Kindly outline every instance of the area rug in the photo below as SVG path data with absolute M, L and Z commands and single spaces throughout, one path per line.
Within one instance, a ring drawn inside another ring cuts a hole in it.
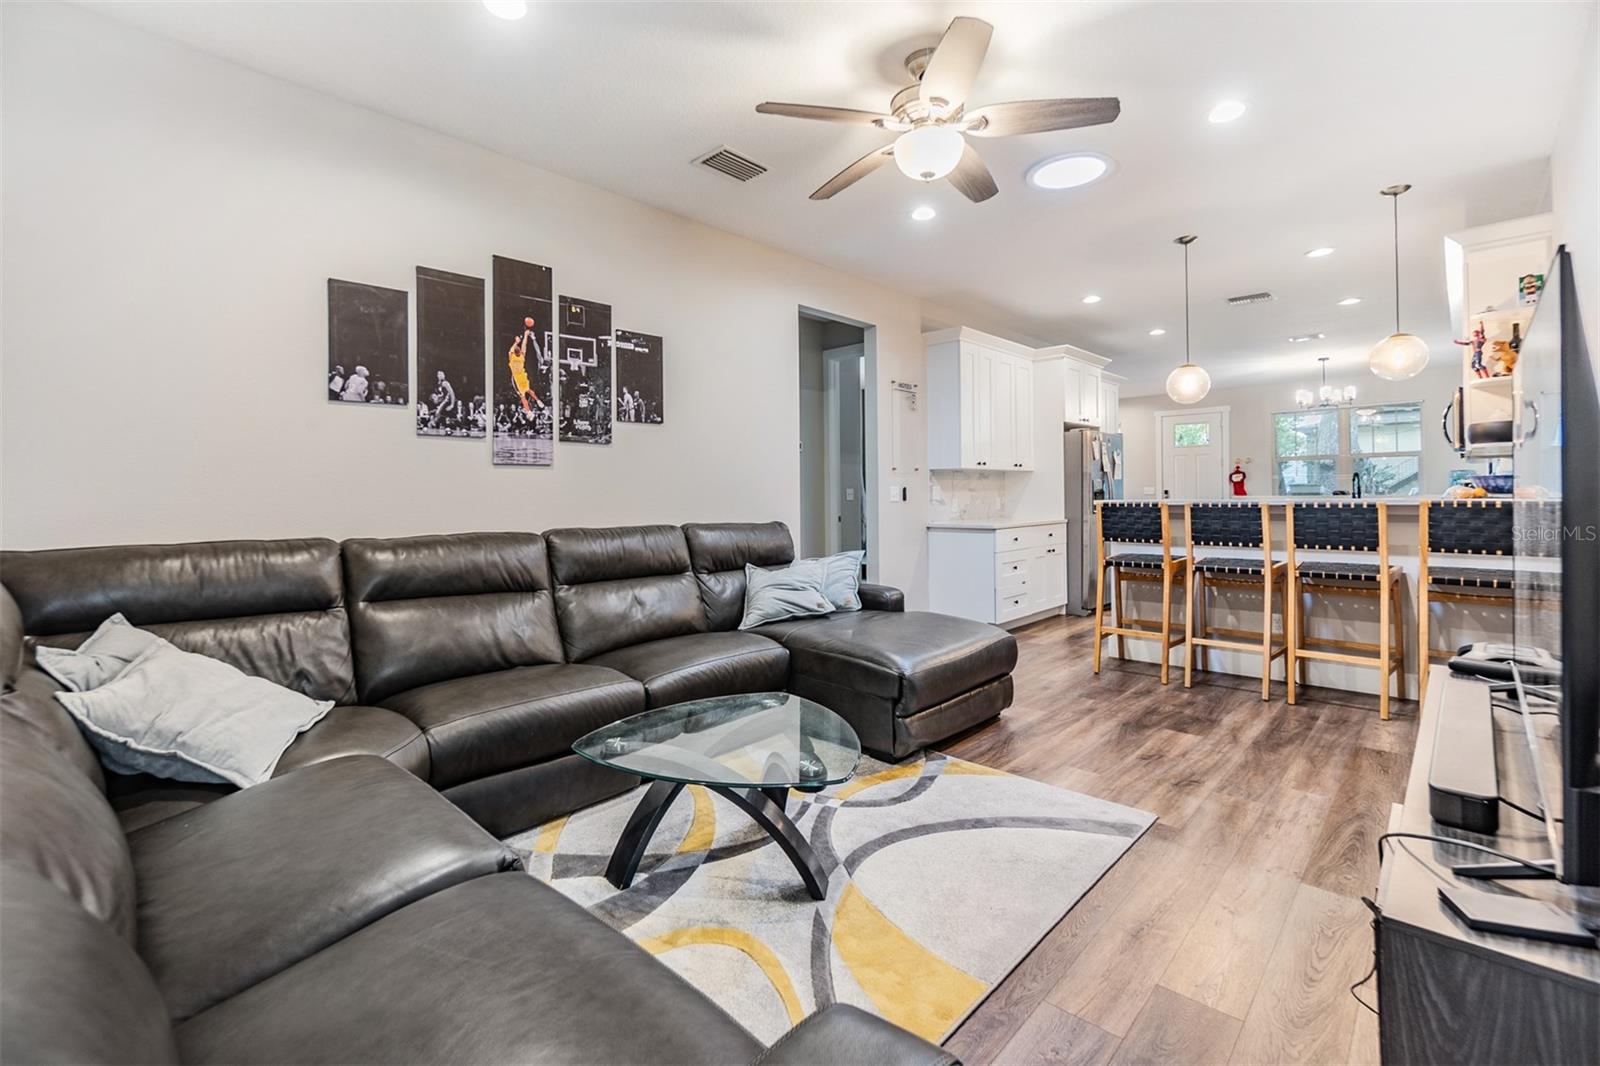
M 705 789 L 690 785 L 667 810 L 631 888 L 618 892 L 603 876 L 610 853 L 643 790 L 638 790 L 511 838 L 530 871 L 654 954 L 767 1043 L 775 1040 L 805 1016 L 835 1001 L 857 1005 L 937 1043 L 953 1031 L 1155 820 L 1150 814 L 931 752 L 892 766 L 865 757 L 852 780 L 817 794 L 791 793 L 788 807 L 831 877 L 825 901 L 812 901 L 781 849 L 741 811 Z

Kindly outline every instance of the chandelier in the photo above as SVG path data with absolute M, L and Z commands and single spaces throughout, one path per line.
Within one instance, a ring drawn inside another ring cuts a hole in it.
M 1355 385 L 1346 385 L 1342 389 L 1329 385 L 1327 381 L 1327 364 L 1330 357 L 1322 356 L 1317 359 L 1321 365 L 1321 386 L 1316 392 L 1306 388 L 1298 389 L 1295 394 L 1296 403 L 1302 409 L 1337 407 L 1351 405 L 1356 401 L 1357 391 Z

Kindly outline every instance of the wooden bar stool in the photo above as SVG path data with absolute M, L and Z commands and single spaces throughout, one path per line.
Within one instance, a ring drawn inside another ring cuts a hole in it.
M 1423 500 L 1419 516 L 1419 568 L 1417 594 L 1417 622 L 1420 684 L 1419 699 L 1426 700 L 1428 666 L 1432 660 L 1449 658 L 1453 652 L 1430 650 L 1430 602 L 1452 602 L 1482 605 L 1512 601 L 1514 571 L 1509 568 L 1489 567 L 1431 566 L 1430 556 L 1440 554 L 1510 557 L 1513 551 L 1513 510 L 1509 501 L 1499 499 Z
M 1273 621 L 1274 588 L 1283 583 L 1286 605 L 1288 563 L 1273 561 L 1269 507 L 1263 503 L 1189 503 L 1186 509 L 1187 566 L 1185 610 L 1185 688 L 1191 687 L 1194 662 L 1200 649 L 1211 647 L 1260 653 L 1261 659 L 1261 699 L 1269 700 L 1272 660 L 1287 654 L 1288 622 L 1286 613 L 1280 640 L 1274 642 Z M 1230 628 L 1210 627 L 1206 622 L 1206 591 L 1208 587 L 1231 587 L 1261 590 L 1262 596 L 1262 624 L 1259 632 Z M 1260 555 L 1199 556 L 1198 547 L 1257 548 Z
M 1171 648 L 1185 643 L 1183 634 L 1173 638 L 1172 606 L 1174 589 L 1183 585 L 1186 575 L 1183 556 L 1174 557 L 1171 548 L 1170 519 L 1167 504 L 1154 502 L 1102 501 L 1096 504 L 1098 573 L 1093 661 L 1093 673 L 1100 673 L 1102 642 L 1108 635 L 1118 638 L 1118 658 L 1125 658 L 1125 639 L 1155 640 L 1162 646 L 1160 682 L 1168 684 Z M 1162 613 L 1160 621 L 1127 618 L 1122 593 L 1122 582 L 1161 582 L 1162 591 Z M 1106 542 L 1160 545 L 1160 553 L 1146 551 L 1107 555 Z M 1107 571 L 1111 574 L 1115 625 L 1104 625 Z
M 1295 705 L 1298 671 L 1305 661 L 1312 660 L 1376 667 L 1380 673 L 1380 718 L 1389 719 L 1390 675 L 1398 675 L 1399 696 L 1404 697 L 1404 645 L 1400 606 L 1403 571 L 1390 565 L 1386 503 L 1340 502 L 1289 503 L 1286 507 L 1286 533 L 1290 590 L 1288 601 L 1289 636 L 1287 686 L 1288 704 Z M 1379 608 L 1379 640 L 1376 644 L 1343 639 L 1306 637 L 1302 620 L 1302 597 L 1307 593 L 1378 598 Z M 1297 562 L 1297 550 L 1377 553 L 1376 564 L 1342 560 Z M 1309 643 L 1336 650 L 1311 650 Z

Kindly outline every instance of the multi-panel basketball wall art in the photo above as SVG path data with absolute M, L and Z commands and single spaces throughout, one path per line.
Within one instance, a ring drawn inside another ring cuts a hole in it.
M 416 380 L 414 389 L 409 375 L 409 292 L 337 279 L 328 279 L 328 402 L 412 408 L 418 437 L 490 438 L 492 464 L 509 466 L 551 466 L 557 442 L 611 445 L 614 422 L 655 426 L 664 423 L 663 339 L 657 335 L 613 329 L 611 304 L 555 294 L 551 267 L 493 255 L 489 279 L 419 266 L 415 270 Z

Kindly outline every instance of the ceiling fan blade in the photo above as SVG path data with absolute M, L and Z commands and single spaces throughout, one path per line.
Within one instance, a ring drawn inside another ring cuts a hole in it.
M 893 123 L 897 121 L 892 115 L 858 110 L 825 106 L 772 102 L 764 102 L 756 106 L 757 113 L 848 124 L 881 125 L 886 122 Z
M 966 132 L 974 136 L 997 137 L 1077 128 L 1114 122 L 1120 114 L 1120 101 L 1116 98 L 1080 98 L 1019 101 L 986 105 L 966 113 L 963 123 Z
M 966 144 L 961 159 L 954 170 L 948 176 L 949 180 L 962 194 L 975 203 L 982 202 L 996 195 L 998 190 L 992 175 L 981 158 L 971 145 Z
M 858 159 L 836 175 L 810 195 L 811 200 L 826 200 L 874 171 L 893 158 L 893 145 L 886 145 Z
M 919 97 L 925 104 L 936 98 L 943 100 L 953 109 L 964 103 L 971 90 L 987 52 L 994 29 L 989 23 L 971 17 L 958 17 L 953 19 L 930 58 L 921 79 Z

